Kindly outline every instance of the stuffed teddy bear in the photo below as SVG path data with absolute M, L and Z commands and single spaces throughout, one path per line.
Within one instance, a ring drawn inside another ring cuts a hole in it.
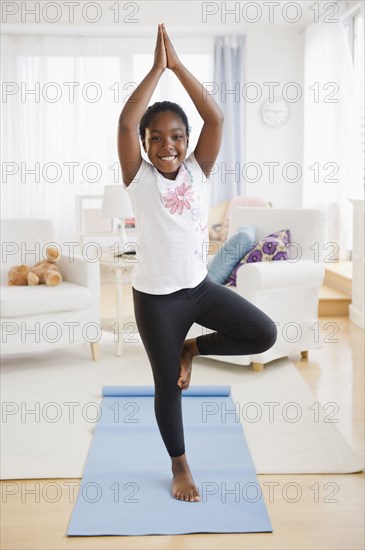
M 34 286 L 40 284 L 45 284 L 48 286 L 58 286 L 62 281 L 62 276 L 56 263 L 60 257 L 59 250 L 55 247 L 48 247 L 46 251 L 47 259 L 36 263 L 32 268 L 24 264 L 19 266 L 15 266 L 10 269 L 8 283 L 9 286 L 20 286 L 25 285 Z

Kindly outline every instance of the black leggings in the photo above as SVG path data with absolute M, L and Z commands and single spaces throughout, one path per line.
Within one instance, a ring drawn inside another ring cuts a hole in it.
M 180 357 L 186 335 L 194 322 L 217 332 L 198 336 L 196 342 L 201 355 L 247 355 L 261 353 L 271 348 L 275 343 L 277 336 L 277 328 L 273 321 L 258 308 L 232 290 L 211 280 L 208 275 L 196 288 L 188 288 L 164 295 L 157 295 L 141 292 L 132 287 L 135 317 L 138 329 L 152 368 L 155 387 L 154 409 L 158 426 L 167 451 L 171 457 L 182 456 L 185 452 L 181 399 L 182 391 L 177 384 L 180 370 Z

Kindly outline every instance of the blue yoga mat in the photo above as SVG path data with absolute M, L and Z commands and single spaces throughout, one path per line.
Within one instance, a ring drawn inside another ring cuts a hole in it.
M 239 417 L 236 411 L 229 386 L 193 386 L 183 392 L 182 402 L 186 451 L 189 464 L 195 483 L 199 489 L 201 500 L 197 502 L 180 501 L 171 495 L 171 462 L 159 432 L 154 413 L 154 386 L 104 386 L 102 390 L 103 399 L 100 417 L 96 425 L 78 494 L 67 531 L 67 536 L 138 535 L 169 535 L 195 533 L 226 533 L 271 532 L 272 528 Z

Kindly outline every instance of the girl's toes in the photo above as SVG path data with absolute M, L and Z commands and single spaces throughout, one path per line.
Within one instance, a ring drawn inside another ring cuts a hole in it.
M 185 389 L 187 382 L 186 378 L 184 377 L 186 376 L 181 375 L 179 379 L 178 380 L 178 386 L 182 388 L 180 389 Z

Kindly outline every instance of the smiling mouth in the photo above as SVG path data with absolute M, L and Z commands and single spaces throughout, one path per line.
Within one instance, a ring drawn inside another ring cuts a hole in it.
M 167 156 L 161 157 L 160 155 L 159 159 L 163 161 L 167 161 L 169 162 L 175 160 L 177 157 L 177 155 L 169 155 L 171 156 Z

